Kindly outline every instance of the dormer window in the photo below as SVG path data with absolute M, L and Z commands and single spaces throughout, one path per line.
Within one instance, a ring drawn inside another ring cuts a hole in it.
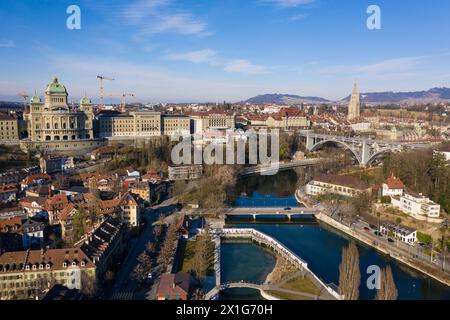
M 43 270 L 44 268 L 43 264 L 40 264 L 39 266 L 39 270 Z
M 63 268 L 67 268 L 67 263 L 65 262 L 63 262 Z
M 50 264 L 46 264 L 45 268 L 48 270 L 49 268 L 50 270 Z
M 33 265 L 32 268 L 33 270 L 37 270 L 37 266 L 35 265 Z
M 74 262 L 76 261 L 72 262 L 72 267 L 75 267 L 76 266 L 76 262 Z
M 25 268 L 25 270 L 29 271 L 30 270 L 30 266 L 28 264 Z
M 84 267 L 85 265 L 85 261 L 81 261 L 81 267 Z

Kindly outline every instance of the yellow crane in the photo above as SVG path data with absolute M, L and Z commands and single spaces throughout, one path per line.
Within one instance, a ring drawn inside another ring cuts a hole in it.
M 27 99 L 29 96 L 27 93 L 23 92 L 19 93 L 17 95 L 22 97 L 23 99 L 23 104 L 24 102 L 23 109 L 23 113 L 26 113 L 27 111 Z
M 97 75 L 97 79 L 99 79 L 100 87 L 100 104 L 102 111 L 104 108 L 104 86 L 103 81 L 106 80 L 114 80 L 116 79 L 100 75 Z
M 120 93 L 116 93 L 112 92 L 114 93 L 109 93 L 108 96 L 115 97 L 121 97 L 122 100 L 121 105 L 121 112 L 124 113 L 126 112 L 126 97 L 128 96 L 132 97 L 136 96 L 132 93 L 124 93 L 118 94 Z

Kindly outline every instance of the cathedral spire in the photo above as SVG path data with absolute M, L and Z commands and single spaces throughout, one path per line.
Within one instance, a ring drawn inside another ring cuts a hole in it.
M 359 94 L 357 82 L 355 81 L 354 85 L 353 90 L 349 104 L 348 111 L 348 117 L 347 117 L 349 120 L 354 119 L 360 117 L 360 94 Z

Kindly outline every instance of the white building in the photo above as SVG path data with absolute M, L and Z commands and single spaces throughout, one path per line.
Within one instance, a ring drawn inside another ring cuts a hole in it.
M 380 232 L 388 236 L 392 236 L 398 240 L 399 240 L 408 244 L 412 245 L 417 242 L 417 230 L 412 229 L 404 226 L 391 224 L 389 223 L 382 223 L 380 226 Z
M 440 205 L 435 203 L 426 197 L 421 194 L 409 193 L 405 193 L 404 195 L 391 198 L 391 202 L 393 206 L 399 209 L 405 213 L 414 216 L 420 216 L 432 218 L 438 218 L 440 214 Z
M 326 176 L 319 177 L 309 182 L 306 186 L 306 194 L 308 195 L 315 196 L 328 193 L 340 195 L 348 197 L 354 197 L 364 192 L 370 193 L 371 189 L 367 183 L 356 178 L 351 176 L 333 175 L 324 175 Z
M 402 196 L 404 191 L 404 185 L 402 181 L 394 176 L 395 175 L 391 175 L 382 185 L 381 194 L 381 196 L 385 197 Z

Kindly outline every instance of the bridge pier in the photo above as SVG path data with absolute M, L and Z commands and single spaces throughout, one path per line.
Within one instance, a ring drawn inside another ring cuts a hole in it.
M 308 134 L 306 137 L 306 146 L 307 150 L 311 151 L 313 148 L 315 144 L 315 139 Z

